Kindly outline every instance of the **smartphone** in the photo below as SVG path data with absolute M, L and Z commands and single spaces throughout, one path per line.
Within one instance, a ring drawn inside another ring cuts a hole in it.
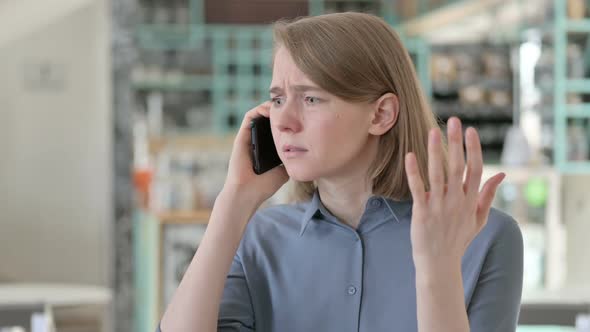
M 254 172 L 259 175 L 282 164 L 275 146 L 270 124 L 270 119 L 266 117 L 262 116 L 251 120 L 251 142 L 252 160 Z

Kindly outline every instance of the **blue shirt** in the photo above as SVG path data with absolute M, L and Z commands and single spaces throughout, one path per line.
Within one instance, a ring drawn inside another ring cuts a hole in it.
M 415 272 L 412 256 L 410 232 L 412 201 L 392 201 L 375 195 L 369 199 L 357 229 L 340 222 L 322 205 L 317 190 L 311 201 L 299 204 L 274 206 L 257 212 L 249 222 L 227 277 L 218 319 L 218 331 L 299 332 L 307 331 L 338 332 L 417 331 Z M 462 260 L 462 272 L 465 303 L 472 332 L 516 331 L 522 289 L 523 267 L 523 240 L 518 226 L 512 217 L 492 208 L 487 224 L 469 246 Z

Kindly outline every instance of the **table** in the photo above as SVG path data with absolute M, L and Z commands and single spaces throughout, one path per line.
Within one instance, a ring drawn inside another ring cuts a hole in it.
M 0 283 L 0 326 L 21 326 L 30 329 L 30 320 L 31 314 L 40 312 L 51 313 L 53 309 L 66 308 L 73 308 L 87 306 L 99 306 L 101 310 L 100 325 L 101 331 L 106 332 L 110 317 L 109 308 L 112 301 L 112 292 L 109 288 L 87 285 L 62 284 L 21 283 Z

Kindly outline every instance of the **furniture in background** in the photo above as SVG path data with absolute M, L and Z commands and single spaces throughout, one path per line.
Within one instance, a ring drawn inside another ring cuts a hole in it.
M 57 331 L 78 331 L 109 332 L 110 319 L 110 304 L 112 300 L 111 290 L 101 287 L 84 285 L 51 284 L 15 283 L 0 283 L 0 326 L 20 326 L 30 331 L 32 322 L 31 316 L 36 315 L 49 320 L 49 326 L 52 320 Z M 82 310 L 93 313 L 77 317 L 58 314 L 59 312 L 73 309 Z

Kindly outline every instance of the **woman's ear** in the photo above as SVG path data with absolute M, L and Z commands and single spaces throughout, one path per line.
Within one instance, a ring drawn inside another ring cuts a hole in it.
M 373 105 L 373 116 L 369 132 L 370 134 L 378 136 L 383 135 L 393 127 L 397 121 L 399 113 L 399 101 L 396 95 L 392 93 L 386 93 L 379 98 Z

